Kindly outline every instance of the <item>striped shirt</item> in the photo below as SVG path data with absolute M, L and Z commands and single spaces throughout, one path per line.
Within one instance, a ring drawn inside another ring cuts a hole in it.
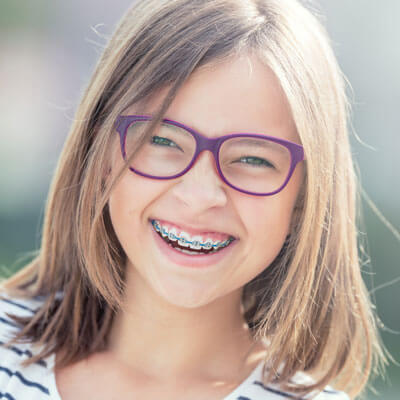
M 14 322 L 5 313 L 23 316 L 31 316 L 41 305 L 43 300 L 35 299 L 31 300 L 12 298 L 3 294 L 0 298 L 0 399 L 15 400 L 62 400 L 57 388 L 54 370 L 55 355 L 53 354 L 27 367 L 21 367 L 20 362 L 31 357 L 40 351 L 42 347 L 29 343 L 18 343 L 8 348 L 2 345 L 9 340 L 13 331 L 18 329 Z M 276 386 L 262 384 L 262 361 L 257 366 L 244 381 L 222 400 L 272 400 L 299 399 L 291 393 L 282 391 Z M 303 398 L 321 400 L 349 400 L 348 396 L 342 392 L 336 391 L 328 387 L 323 391 Z

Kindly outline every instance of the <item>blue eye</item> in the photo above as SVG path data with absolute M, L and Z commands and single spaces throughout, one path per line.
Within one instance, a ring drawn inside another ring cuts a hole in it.
M 158 136 L 153 136 L 151 140 L 151 144 L 154 145 L 161 147 L 170 148 L 174 148 L 179 150 L 183 152 L 182 148 L 173 141 L 167 138 Z
M 173 141 L 167 138 L 158 136 L 153 136 L 150 143 L 155 144 L 162 146 L 175 147 L 179 148 Z
M 252 166 L 261 167 L 266 167 L 275 168 L 274 165 L 269 162 L 269 161 L 262 158 L 251 156 L 247 156 L 245 157 L 241 157 L 237 162 L 248 164 Z

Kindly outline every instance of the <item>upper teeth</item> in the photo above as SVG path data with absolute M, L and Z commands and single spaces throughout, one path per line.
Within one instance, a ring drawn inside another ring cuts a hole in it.
M 182 246 L 200 250 L 202 248 L 207 249 L 224 247 L 231 243 L 235 239 L 229 238 L 224 241 L 214 241 L 213 239 L 206 237 L 204 240 L 202 236 L 192 236 L 188 233 L 184 231 L 180 232 L 179 237 L 175 227 L 169 228 L 162 225 L 157 220 L 152 220 L 152 224 L 155 230 L 160 233 L 163 237 L 168 237 L 169 240 L 174 241 L 178 241 L 178 244 Z

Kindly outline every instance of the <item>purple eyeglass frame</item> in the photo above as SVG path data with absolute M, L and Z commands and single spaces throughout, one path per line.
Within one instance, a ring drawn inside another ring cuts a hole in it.
M 155 176 L 143 173 L 129 166 L 130 170 L 138 175 L 153 179 L 161 180 L 178 178 L 183 175 L 191 169 L 200 153 L 205 150 L 209 150 L 213 154 L 218 172 L 222 181 L 232 188 L 246 194 L 258 196 L 266 196 L 273 195 L 281 191 L 288 183 L 294 171 L 297 164 L 305 159 L 304 154 L 303 146 L 293 142 L 267 135 L 263 135 L 251 133 L 235 133 L 214 138 L 208 138 L 192 128 L 179 122 L 166 118 L 161 120 L 163 122 L 174 125 L 188 131 L 194 138 L 196 142 L 196 148 L 192 159 L 186 168 L 179 173 L 171 176 L 163 177 Z M 236 137 L 246 137 L 263 138 L 281 145 L 285 147 L 289 150 L 291 157 L 291 165 L 287 176 L 283 184 L 276 191 L 265 193 L 255 193 L 241 189 L 231 184 L 224 176 L 219 163 L 219 151 L 222 144 L 225 140 Z M 120 143 L 122 156 L 126 161 L 125 140 L 127 131 L 130 125 L 135 122 L 151 120 L 153 117 L 149 115 L 119 115 L 116 121 L 116 129 L 120 137 Z

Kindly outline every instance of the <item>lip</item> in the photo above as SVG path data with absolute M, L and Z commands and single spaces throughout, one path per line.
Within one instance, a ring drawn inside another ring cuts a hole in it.
M 231 244 L 215 253 L 209 254 L 195 255 L 191 256 L 191 255 L 180 252 L 176 250 L 164 241 L 156 231 L 152 227 L 151 221 L 149 221 L 149 228 L 154 238 L 156 244 L 162 254 L 175 264 L 179 265 L 184 267 L 201 269 L 214 266 L 220 262 L 223 258 L 228 256 L 232 251 L 236 245 L 237 240 L 234 240 Z

